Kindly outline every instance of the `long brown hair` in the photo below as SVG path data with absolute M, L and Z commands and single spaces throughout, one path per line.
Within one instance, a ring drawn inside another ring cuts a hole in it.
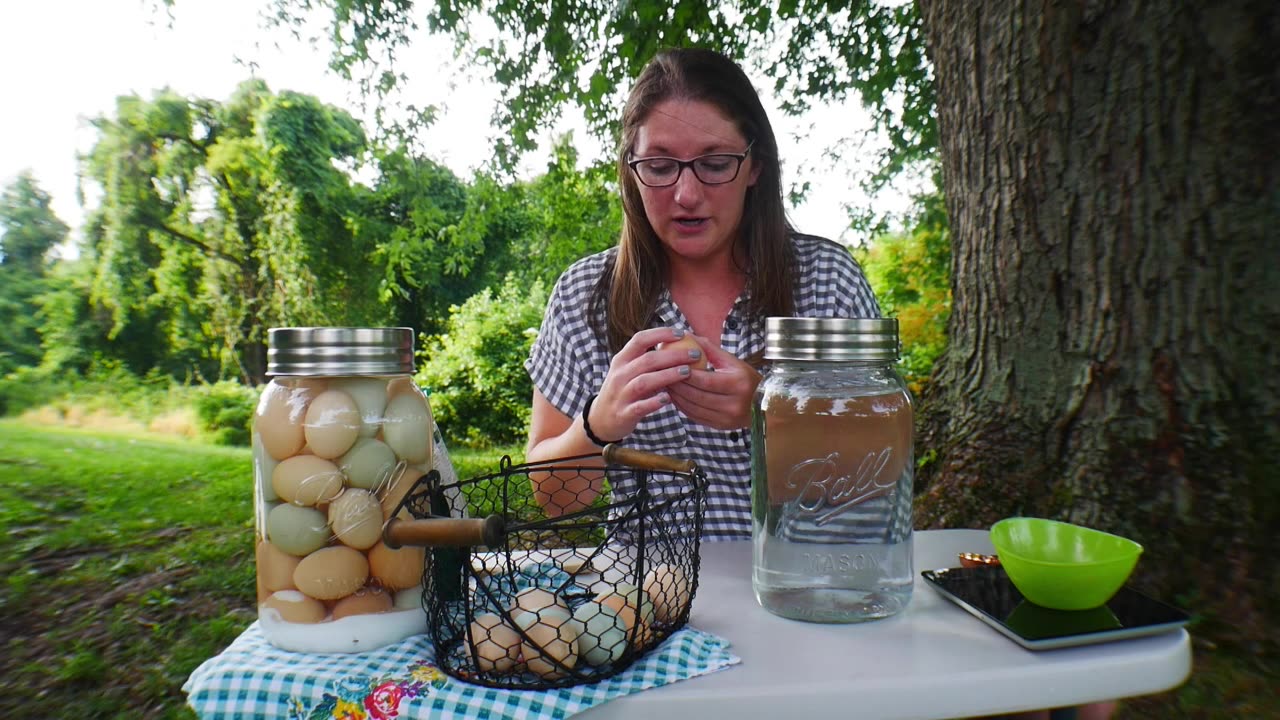
M 744 258 L 750 301 L 748 310 L 755 322 L 771 315 L 790 315 L 793 307 L 792 259 L 789 241 L 791 230 L 785 212 L 776 139 L 768 117 L 750 80 L 735 61 L 708 49 L 684 48 L 659 51 L 637 78 L 623 111 L 618 166 L 624 216 L 618 250 L 611 268 L 604 273 L 592 296 L 590 315 L 596 323 L 605 318 L 608 345 L 615 354 L 636 332 L 649 328 L 667 277 L 668 261 L 665 249 L 646 216 L 638 182 L 626 163 L 634 148 L 637 133 L 654 106 L 671 99 L 707 102 L 733 121 L 752 145 L 750 162 L 761 170 L 755 184 L 747 188 L 735 258 Z

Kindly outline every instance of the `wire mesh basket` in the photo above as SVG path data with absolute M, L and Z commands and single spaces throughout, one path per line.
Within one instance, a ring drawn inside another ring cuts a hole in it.
M 426 545 L 423 604 L 438 666 L 452 677 L 493 688 L 545 690 L 598 681 L 620 673 L 687 623 L 698 582 L 699 551 L 707 484 L 705 473 L 691 462 L 609 445 L 600 453 L 518 465 L 503 456 L 498 472 L 445 485 L 436 472 L 425 474 L 405 497 L 383 532 L 388 546 Z M 448 496 L 463 492 L 475 518 L 450 518 Z

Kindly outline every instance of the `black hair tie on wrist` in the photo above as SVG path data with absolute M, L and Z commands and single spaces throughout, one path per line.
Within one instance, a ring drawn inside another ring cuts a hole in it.
M 587 400 L 582 412 L 583 425 L 585 433 L 590 440 L 595 444 L 601 447 L 608 445 L 622 442 L 622 440 L 604 440 L 595 435 L 590 426 L 588 418 L 590 410 L 594 401 L 597 397 L 597 394 L 592 394 Z

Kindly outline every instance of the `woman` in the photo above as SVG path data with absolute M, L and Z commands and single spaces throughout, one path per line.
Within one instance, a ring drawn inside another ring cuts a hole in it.
M 828 240 L 795 233 L 785 217 L 777 144 L 769 121 L 750 80 L 734 62 L 710 50 L 682 49 L 661 52 L 639 76 L 623 112 L 619 170 L 625 218 L 618 246 L 578 261 L 561 276 L 549 301 L 542 327 L 526 365 L 535 386 L 527 460 L 535 461 L 597 452 L 606 441 L 697 461 L 710 479 L 703 537 L 713 540 L 750 538 L 750 404 L 760 376 L 755 367 L 764 349 L 764 319 L 769 316 L 876 317 L 880 312 L 871 289 L 847 249 Z M 537 498 L 553 515 L 582 507 L 599 493 L 599 478 L 535 478 Z M 690 334 L 696 346 L 663 346 Z

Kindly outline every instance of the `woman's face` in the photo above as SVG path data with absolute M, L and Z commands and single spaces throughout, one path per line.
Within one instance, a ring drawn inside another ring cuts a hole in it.
M 683 167 L 675 184 L 665 187 L 649 187 L 640 182 L 639 188 L 647 219 L 670 254 L 690 260 L 703 260 L 731 252 L 739 233 L 747 188 L 755 184 L 760 170 L 749 154 L 734 180 L 724 184 L 706 185 L 696 177 L 691 167 Z M 666 157 L 684 160 L 715 153 L 741 154 L 747 149 L 748 141 L 733 122 L 715 106 L 702 101 L 668 100 L 655 105 L 637 131 L 631 159 Z

